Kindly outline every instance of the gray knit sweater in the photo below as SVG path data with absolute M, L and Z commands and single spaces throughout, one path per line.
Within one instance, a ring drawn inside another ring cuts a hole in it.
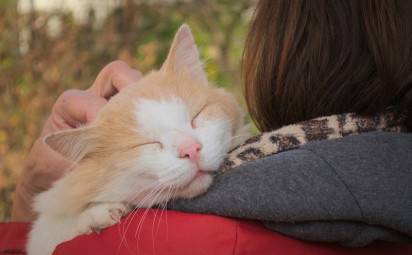
M 207 193 L 195 199 L 174 201 L 170 204 L 171 209 L 200 213 L 207 213 L 262 221 L 268 228 L 299 239 L 329 242 L 336 242 L 349 246 L 362 246 L 376 240 L 412 242 L 412 133 L 397 133 L 371 132 L 335 140 L 312 142 L 294 150 L 287 151 L 242 165 L 217 177 Z

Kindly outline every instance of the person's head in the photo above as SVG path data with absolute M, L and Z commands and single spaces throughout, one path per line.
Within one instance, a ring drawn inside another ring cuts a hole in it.
M 407 0 L 259 0 L 246 42 L 243 63 L 243 71 L 246 100 L 251 116 L 262 131 L 272 130 L 284 125 L 321 116 L 347 112 L 355 112 L 361 114 L 373 114 L 406 100 L 405 94 L 412 81 L 412 1 Z

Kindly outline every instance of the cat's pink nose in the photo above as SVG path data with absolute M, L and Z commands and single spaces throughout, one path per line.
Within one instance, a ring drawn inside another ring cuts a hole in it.
M 178 151 L 179 149 L 179 157 L 182 158 L 186 158 L 190 159 L 193 163 L 198 163 L 200 156 L 200 152 L 202 147 L 200 143 L 194 140 L 190 140 L 190 141 L 185 142 L 180 145 L 179 146 Z

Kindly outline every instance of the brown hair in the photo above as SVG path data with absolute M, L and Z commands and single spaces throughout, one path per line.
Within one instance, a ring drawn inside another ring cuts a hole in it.
M 411 91 L 412 73 L 412 1 L 404 0 L 260 0 L 257 5 L 246 42 L 242 66 L 246 101 L 252 118 L 262 131 L 272 130 L 284 125 L 321 116 L 347 112 L 356 112 L 360 114 L 371 114 L 381 111 L 390 106 L 407 100 L 402 96 Z M 407 106 L 410 110 L 412 100 L 408 99 Z

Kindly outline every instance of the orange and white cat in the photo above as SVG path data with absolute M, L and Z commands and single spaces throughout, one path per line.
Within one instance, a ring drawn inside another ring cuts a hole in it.
M 135 84 L 129 86 L 110 99 L 95 121 L 87 126 L 72 130 L 59 132 L 46 137 L 45 141 L 49 146 L 74 162 L 73 169 L 55 183 L 51 189 L 35 197 L 34 207 L 39 215 L 30 233 L 27 249 L 29 255 L 44 255 L 51 254 L 57 245 L 76 236 L 113 225 L 131 208 L 148 207 L 176 198 L 191 198 L 205 192 L 212 183 L 212 173 L 218 169 L 228 151 L 243 140 L 239 133 L 244 131 L 243 113 L 233 96 L 223 90 L 209 85 L 192 35 L 188 26 L 183 24 L 176 35 L 167 58 L 160 70 L 151 72 Z

